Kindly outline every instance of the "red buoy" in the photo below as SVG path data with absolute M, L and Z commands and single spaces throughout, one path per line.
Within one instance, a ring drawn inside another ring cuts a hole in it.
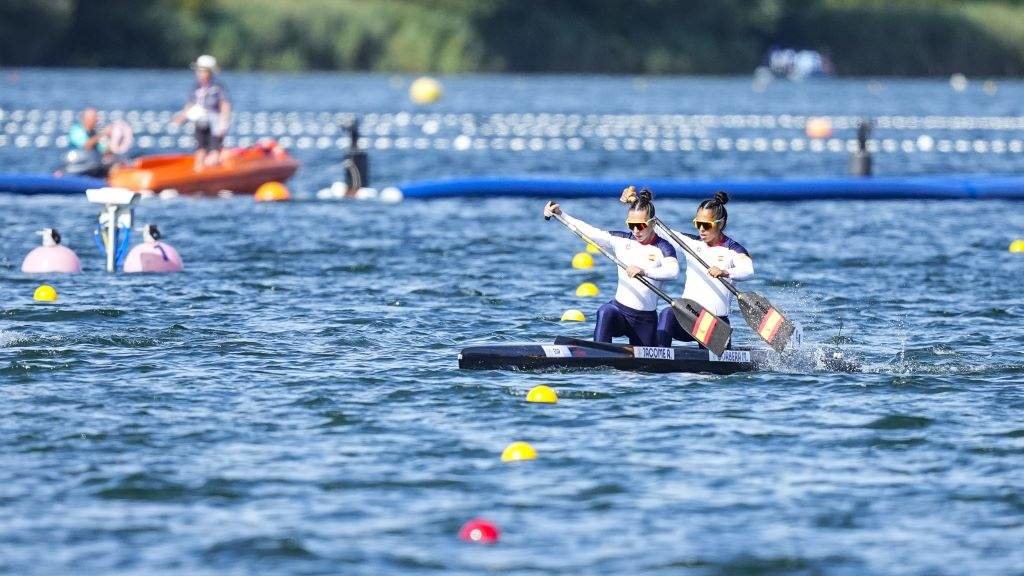
M 465 523 L 461 528 L 459 532 L 459 538 L 468 542 L 484 544 L 494 544 L 499 540 L 500 534 L 496 525 L 488 520 L 481 518 L 475 518 Z

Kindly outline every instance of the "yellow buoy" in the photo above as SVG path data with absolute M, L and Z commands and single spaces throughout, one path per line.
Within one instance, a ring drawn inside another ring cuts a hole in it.
M 1014 239 L 1009 246 L 1009 252 L 1014 253 L 1024 253 L 1024 239 Z
M 58 300 L 58 294 L 54 287 L 46 284 L 42 284 L 34 291 L 34 300 L 44 302 L 52 302 Z
M 570 309 L 565 311 L 561 317 L 561 321 L 566 321 L 583 322 L 586 320 L 585 316 L 582 311 L 575 309 Z
M 592 254 L 596 254 L 600 253 L 600 250 L 598 246 L 592 243 L 587 243 L 586 250 L 586 252 Z
M 285 201 L 290 199 L 290 191 L 280 182 L 273 181 L 267 182 L 259 186 L 254 196 L 254 200 L 258 202 L 266 202 Z
M 588 252 L 580 252 L 575 254 L 572 260 L 572 267 L 576 269 L 589 269 L 593 267 L 594 263 L 593 257 Z
M 510 462 L 536 459 L 537 454 L 535 449 L 529 443 L 521 441 L 510 443 L 503 451 L 501 457 L 502 462 Z
M 526 397 L 526 402 L 539 403 L 557 403 L 558 400 L 556 392 L 551 388 L 545 385 L 539 385 L 530 389 Z
M 831 119 L 824 117 L 815 117 L 807 119 L 805 130 L 807 137 L 814 139 L 823 139 L 831 137 L 833 129 Z
M 443 91 L 440 82 L 433 78 L 429 77 L 420 77 L 413 81 L 409 89 L 409 94 L 410 98 L 414 103 L 423 105 L 433 103 L 437 101 L 441 98 Z
M 576 296 L 581 297 L 595 297 L 599 295 L 600 291 L 598 287 L 594 283 L 588 282 L 583 282 L 577 287 L 576 292 Z

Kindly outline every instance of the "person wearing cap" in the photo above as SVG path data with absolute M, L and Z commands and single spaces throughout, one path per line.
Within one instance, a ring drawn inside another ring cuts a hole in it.
M 232 107 L 227 90 L 214 76 L 219 71 L 216 59 L 210 55 L 200 55 L 191 66 L 196 75 L 196 82 L 183 109 L 173 117 L 172 123 L 179 125 L 186 121 L 193 122 L 196 141 L 196 147 L 194 168 L 197 172 L 204 167 L 218 164 L 220 160 L 220 152 L 229 126 Z

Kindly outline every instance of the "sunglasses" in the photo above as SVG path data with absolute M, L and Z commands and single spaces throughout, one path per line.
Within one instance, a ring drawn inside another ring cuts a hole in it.
M 650 219 L 645 222 L 633 222 L 626 220 L 626 224 L 629 229 L 635 231 L 641 231 L 647 228 L 653 219 Z
M 711 222 L 705 221 L 700 221 L 695 218 L 693 221 L 694 227 L 700 230 L 705 230 L 713 228 L 719 223 L 723 221 L 723 219 L 717 219 Z

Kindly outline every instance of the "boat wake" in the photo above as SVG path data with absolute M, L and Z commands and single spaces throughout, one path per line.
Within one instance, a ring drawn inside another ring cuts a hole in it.
M 904 342 L 898 351 L 887 351 L 873 348 L 869 351 L 844 338 L 844 342 L 835 342 L 834 337 L 829 343 L 813 345 L 795 355 L 793 367 L 806 369 L 809 364 L 809 356 L 817 360 L 817 371 L 834 371 L 828 369 L 829 350 L 840 350 L 847 361 L 859 366 L 858 372 L 902 376 L 930 375 L 939 376 L 999 374 L 1024 372 L 1024 354 L 1016 352 L 1006 353 L 987 351 L 964 351 L 945 344 L 940 344 L 908 348 Z
M 789 373 L 834 372 L 841 373 L 860 372 L 864 370 L 861 361 L 856 355 L 852 355 L 845 350 L 830 344 L 806 344 L 801 347 L 772 357 L 761 366 L 762 370 L 774 372 Z

